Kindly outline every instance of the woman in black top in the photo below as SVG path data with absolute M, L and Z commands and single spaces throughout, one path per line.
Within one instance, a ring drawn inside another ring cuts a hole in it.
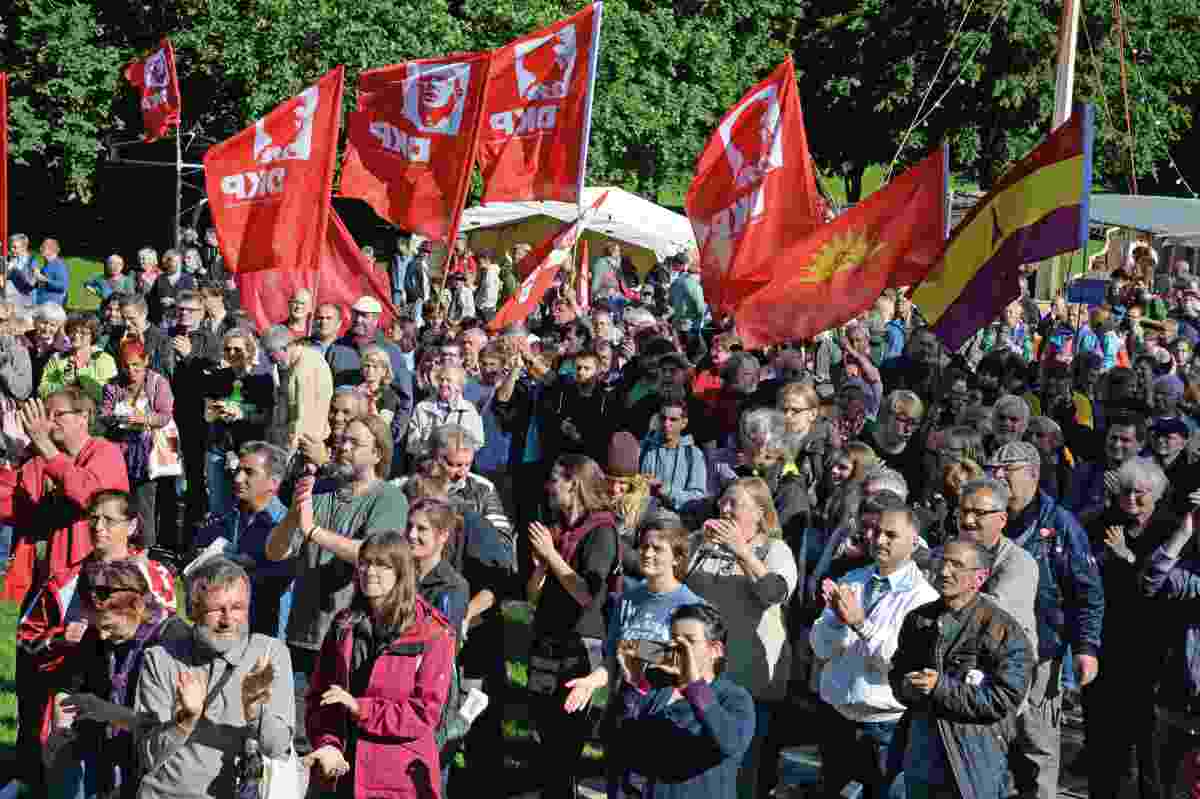
M 610 511 L 610 497 L 604 473 L 592 459 L 579 455 L 563 455 L 556 460 L 546 485 L 548 504 L 558 519 L 555 531 L 536 521 L 529 526 L 530 547 L 534 563 L 526 589 L 531 601 L 541 596 L 534 619 L 529 673 L 530 707 L 542 740 L 534 769 L 544 799 L 574 798 L 577 767 L 591 722 L 587 714 L 565 714 L 562 709 L 568 692 L 566 681 L 589 674 L 599 663 L 610 583 L 616 575 L 619 555 L 615 516 Z

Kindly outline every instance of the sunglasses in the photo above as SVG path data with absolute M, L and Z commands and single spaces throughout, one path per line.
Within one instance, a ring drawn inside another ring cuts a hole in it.
M 115 593 L 139 593 L 136 589 L 124 587 L 115 587 L 104 585 L 97 585 L 90 587 L 89 592 L 94 599 L 101 602 L 107 602 Z

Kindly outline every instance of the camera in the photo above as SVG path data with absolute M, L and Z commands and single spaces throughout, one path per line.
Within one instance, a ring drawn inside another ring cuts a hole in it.
M 638 640 L 635 657 L 639 660 L 651 665 L 666 665 L 673 664 L 676 656 L 675 647 L 669 643 L 646 640 Z

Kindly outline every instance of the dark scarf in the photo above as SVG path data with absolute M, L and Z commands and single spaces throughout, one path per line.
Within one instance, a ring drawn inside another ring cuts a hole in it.
M 109 701 L 123 707 L 131 707 L 130 683 L 140 671 L 145 650 L 159 641 L 161 631 L 171 618 L 166 609 L 156 604 L 149 610 L 150 618 L 140 625 L 130 640 L 106 649 L 103 653 L 107 660 L 107 668 L 110 684 Z M 109 768 L 98 768 L 98 795 L 119 796 L 126 780 L 125 767 L 130 764 L 136 766 L 136 761 L 125 762 L 124 758 L 113 756 L 115 751 L 133 752 L 133 731 L 118 729 L 111 725 L 105 725 L 103 744 L 107 754 L 101 756 L 109 762 Z M 124 656 L 118 664 L 118 649 L 124 650 Z

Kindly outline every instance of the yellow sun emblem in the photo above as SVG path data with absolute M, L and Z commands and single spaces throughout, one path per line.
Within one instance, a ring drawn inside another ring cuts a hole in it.
M 806 274 L 800 278 L 800 282 L 809 283 L 826 283 L 837 274 L 861 266 L 869 260 L 874 258 L 887 247 L 885 243 L 874 241 L 867 236 L 853 231 L 848 233 L 835 236 L 820 249 L 813 259 Z

